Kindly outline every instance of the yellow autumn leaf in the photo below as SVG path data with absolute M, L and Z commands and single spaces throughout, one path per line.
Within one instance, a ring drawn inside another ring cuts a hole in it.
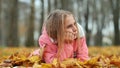
M 58 63 L 58 61 L 56 57 L 55 60 L 54 58 L 52 64 L 56 66 Z
M 32 56 L 27 59 L 32 63 L 33 63 L 37 62 L 41 60 L 39 56 Z
M 99 56 L 95 57 L 94 57 L 87 61 L 86 64 L 90 64 L 93 65 L 97 63 L 98 61 Z
M 39 64 L 38 63 L 34 63 L 33 68 L 41 68 L 43 67 Z
M 71 58 L 69 58 L 65 60 L 60 63 L 60 65 L 62 68 L 73 67 L 71 68 L 77 67 L 81 67 L 79 64 L 77 59 Z
M 53 64 L 42 63 L 41 66 L 43 68 L 53 68 L 52 65 Z

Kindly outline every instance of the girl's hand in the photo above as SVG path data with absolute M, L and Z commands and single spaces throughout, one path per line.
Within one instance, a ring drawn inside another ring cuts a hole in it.
M 41 47 L 38 49 L 32 52 L 29 57 L 35 56 L 39 56 L 42 57 L 43 55 L 45 44 L 41 46 L 44 46 L 42 47 Z
M 75 41 L 73 40 L 77 38 L 76 34 L 74 34 L 70 32 L 66 32 L 65 35 L 65 42 L 68 43 L 72 43 L 70 42 Z

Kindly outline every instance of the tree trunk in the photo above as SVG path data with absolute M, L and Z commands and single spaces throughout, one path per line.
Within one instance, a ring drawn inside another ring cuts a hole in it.
M 41 0 L 42 4 L 41 8 L 42 8 L 41 12 L 41 16 L 40 25 L 40 36 L 42 33 L 42 28 L 44 21 L 44 0 Z
M 2 26 L 1 19 L 1 7 L 2 5 L 1 0 L 0 1 L 0 45 L 2 45 L 2 31 L 1 24 Z
M 80 11 L 81 7 L 80 9 L 81 3 L 84 1 L 78 0 L 75 2 L 78 3 L 77 6 L 77 11 L 76 9 L 77 13 L 77 19 L 78 23 L 82 24 L 81 23 L 81 17 L 80 19 L 81 16 L 81 12 Z
M 1 14 L 1 20 L 0 18 L 1 23 L 0 27 L 1 31 L 1 44 L 2 46 L 6 46 L 6 41 L 7 43 L 6 39 L 7 33 L 7 28 L 9 27 L 3 28 L 8 25 L 6 25 L 7 23 L 7 19 L 5 20 L 6 11 L 4 10 L 6 9 L 4 5 L 3 7 L 3 4 L 6 4 L 5 0 L 0 0 L 1 2 L 0 6 L 1 4 L 1 12 L 0 10 Z M 8 13 L 8 12 L 7 11 L 7 13 Z
M 102 39 L 101 35 L 102 37 L 101 28 L 101 23 L 99 19 L 99 14 L 100 14 L 96 6 L 97 4 L 96 5 L 96 0 L 94 0 L 94 7 L 93 5 L 94 9 L 94 15 L 95 15 L 93 19 L 94 19 L 94 20 L 97 24 L 96 23 L 97 29 L 97 33 L 96 33 L 94 38 L 95 44 L 95 45 L 99 46 L 97 45 L 101 45 L 102 40 L 101 37 Z
M 101 9 L 101 13 L 102 17 L 101 22 L 100 35 L 100 45 L 103 45 L 102 39 L 103 41 L 103 36 L 102 31 L 105 26 L 105 22 L 106 24 L 105 19 L 105 7 L 104 9 L 105 5 L 104 1 L 101 1 L 101 7 L 102 5 Z M 98 24 L 98 26 L 99 26 L 99 25 Z
M 26 46 L 30 47 L 28 46 L 34 46 L 34 16 L 35 12 L 34 8 L 35 10 L 34 1 L 36 0 L 31 0 L 31 7 L 30 20 L 28 27 L 27 37 L 26 42 L 26 44 L 25 42 Z
M 54 5 L 55 9 L 61 9 L 61 3 L 59 1 L 61 0 L 54 0 Z
M 90 40 L 90 36 L 91 32 L 88 28 L 88 24 L 89 12 L 89 0 L 87 2 L 87 10 L 85 14 L 85 20 L 86 26 L 85 24 L 86 35 L 87 43 L 89 46 L 90 42 L 89 44 Z
M 120 0 L 111 0 L 110 3 L 111 1 L 113 15 L 114 29 L 114 44 L 116 45 L 120 45 L 120 37 L 119 24 L 119 14 L 120 10 L 119 7 L 120 9 L 119 2 Z M 114 1 L 116 2 L 113 2 Z M 114 3 L 115 3 L 115 4 L 114 5 Z
M 18 44 L 18 0 L 13 0 L 13 6 L 11 3 L 12 7 L 10 12 L 11 18 L 10 24 L 11 22 L 9 30 L 10 32 L 8 36 L 8 45 L 14 46 L 18 46 L 19 42 Z
M 3 36 L 2 39 L 4 39 L 3 42 L 4 45 L 9 46 L 18 46 L 19 42 L 18 41 L 18 22 L 17 24 L 18 18 L 18 0 L 2 0 L 4 4 L 3 8 L 2 6 L 3 10 L 3 19 L 5 19 L 1 21 L 5 24 L 1 24 L 3 25 L 2 28 L 3 29 L 5 30 L 3 31 L 1 32 L 3 32 L 2 35 Z
M 115 31 L 114 29 L 115 33 L 114 31 L 115 35 L 114 33 L 115 36 L 114 43 L 116 45 L 120 45 L 120 39 L 119 26 L 119 9 L 120 11 L 119 7 L 120 9 L 119 4 L 119 0 L 117 0 L 116 7 L 113 11 L 113 15 L 114 27 Z
M 61 0 L 61 9 L 66 10 L 72 12 L 73 12 L 73 0 Z
M 50 13 L 51 9 L 51 1 L 53 0 L 48 0 L 48 13 Z M 44 4 L 43 3 L 45 2 L 42 1 L 43 6 Z
M 98 17 L 97 20 L 98 20 L 98 24 L 97 24 L 98 30 L 97 30 L 97 34 L 96 34 L 96 44 L 95 45 L 100 45 L 101 46 L 102 45 L 103 34 L 102 34 L 102 31 L 105 25 L 104 24 L 105 24 L 105 11 L 104 11 L 104 7 L 105 7 L 104 1 L 101 1 L 101 10 L 100 13 L 98 13 Z M 99 15 L 102 15 L 102 18 L 100 20 Z M 99 12 L 99 11 L 98 11 Z

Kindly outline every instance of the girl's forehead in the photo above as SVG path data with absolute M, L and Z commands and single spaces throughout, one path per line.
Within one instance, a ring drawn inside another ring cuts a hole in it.
M 65 24 L 74 23 L 75 21 L 74 17 L 72 15 L 68 15 L 65 19 Z

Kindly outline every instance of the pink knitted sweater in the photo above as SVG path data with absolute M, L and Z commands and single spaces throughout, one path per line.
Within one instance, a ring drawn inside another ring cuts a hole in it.
M 85 36 L 83 36 L 82 38 L 81 36 L 79 43 L 80 41 L 80 45 L 78 47 L 75 40 L 73 43 L 69 44 L 64 44 L 64 46 L 60 54 L 60 59 L 61 61 L 67 58 L 73 58 L 74 57 L 80 60 L 81 61 L 83 61 L 88 60 L 89 56 L 88 58 L 88 48 L 87 48 Z M 51 63 L 52 62 L 55 57 L 56 59 L 56 54 L 58 49 L 57 46 L 50 38 L 47 34 L 46 30 L 44 28 L 42 34 L 39 39 L 39 43 L 40 47 L 44 48 L 42 47 L 46 48 L 44 49 L 43 58 L 46 63 Z M 33 54 L 40 55 L 39 53 L 39 49 L 33 52 L 35 53 Z

